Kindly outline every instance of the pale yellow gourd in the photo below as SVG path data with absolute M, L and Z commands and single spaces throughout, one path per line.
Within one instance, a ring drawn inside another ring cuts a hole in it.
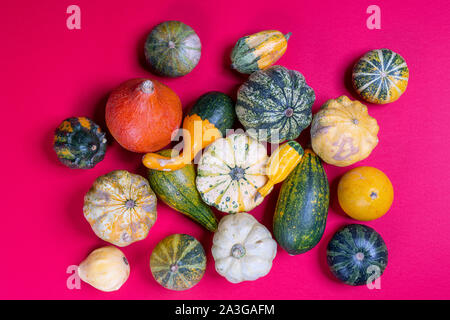
M 127 259 L 120 249 L 113 246 L 107 246 L 95 250 L 89 254 L 87 258 L 78 266 L 78 276 L 85 282 L 102 291 L 108 292 L 117 290 L 125 283 L 129 276 L 130 272 L 130 267 Z
M 353 101 L 345 96 L 338 97 L 340 98 L 328 100 L 314 116 L 311 127 L 311 137 L 312 147 L 315 153 L 326 163 L 342 167 L 351 165 L 368 157 L 378 143 L 378 139 L 377 135 L 379 130 L 376 120 L 368 114 L 367 107 L 358 101 Z

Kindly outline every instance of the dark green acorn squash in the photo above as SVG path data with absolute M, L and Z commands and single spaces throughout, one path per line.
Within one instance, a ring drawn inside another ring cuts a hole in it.
M 151 188 L 156 194 L 158 198 L 172 208 L 184 214 L 200 224 L 208 230 L 213 232 L 217 230 L 217 220 L 210 207 L 203 202 L 196 188 L 195 182 L 196 174 L 195 169 L 193 164 L 186 164 L 183 168 L 172 171 L 163 171 L 150 169 L 148 175 Z M 163 156 L 170 156 L 172 150 L 168 149 L 157 153 Z
M 344 227 L 335 233 L 328 245 L 327 252 L 327 261 L 331 271 L 338 279 L 347 284 L 356 286 L 367 284 L 368 280 L 374 280 L 383 274 L 388 262 L 388 253 L 386 245 L 381 236 L 373 228 L 360 224 L 352 224 Z
M 227 95 L 221 92 L 216 91 L 212 91 L 202 95 L 196 102 L 187 114 L 189 116 L 198 115 L 202 121 L 206 120 L 221 132 L 225 138 L 227 129 L 232 129 L 236 118 L 235 110 L 233 100 Z
M 60 161 L 65 165 L 71 168 L 77 168 L 88 169 L 93 167 L 104 158 L 106 147 L 106 142 L 105 134 L 98 125 L 91 120 L 85 117 L 75 117 L 64 120 L 56 130 L 55 130 L 53 147 Z
M 192 71 L 199 61 L 201 54 L 201 43 L 199 37 L 191 27 L 179 21 L 166 21 L 156 26 L 148 36 L 145 46 L 145 52 L 146 60 L 155 71 L 162 75 L 172 77 L 177 77 L 185 75 Z
M 282 184 L 277 203 L 273 220 L 273 230 L 275 238 L 282 248 L 292 255 L 300 254 L 310 250 L 315 247 L 322 237 L 325 229 L 328 212 L 329 200 L 329 186 L 327 177 L 322 165 L 319 157 L 309 149 L 306 149 L 301 161 Z
M 203 277 L 206 267 L 206 257 L 205 252 L 200 242 L 190 235 L 182 234 L 173 234 L 160 241 L 154 249 L 150 258 L 150 266 L 153 276 L 158 283 L 167 289 L 179 291 L 189 289 L 196 285 Z
M 239 120 L 245 128 L 250 136 L 260 141 L 267 141 L 274 143 L 295 139 L 300 135 L 301 131 L 308 127 L 312 119 L 311 108 L 315 100 L 315 94 L 312 88 L 306 84 L 304 76 L 296 70 L 289 70 L 281 66 L 276 65 L 263 70 L 257 71 L 251 74 L 248 80 L 239 88 L 237 98 L 236 109 L 236 113 Z

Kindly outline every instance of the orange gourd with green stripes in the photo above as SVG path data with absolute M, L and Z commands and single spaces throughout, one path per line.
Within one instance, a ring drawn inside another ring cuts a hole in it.
M 259 188 L 255 199 L 259 197 L 265 197 L 271 190 L 275 184 L 283 182 L 301 160 L 304 153 L 304 151 L 300 144 L 293 140 L 291 140 L 281 145 L 273 152 L 268 161 L 268 164 L 266 169 L 266 173 L 269 179 L 267 183 L 263 187 Z
M 287 48 L 287 42 L 292 33 L 284 35 L 280 32 L 275 30 L 267 30 L 243 37 L 238 40 L 231 54 L 231 59 L 232 63 L 231 67 L 241 73 L 249 74 L 255 71 L 264 69 L 274 64 L 285 52 Z

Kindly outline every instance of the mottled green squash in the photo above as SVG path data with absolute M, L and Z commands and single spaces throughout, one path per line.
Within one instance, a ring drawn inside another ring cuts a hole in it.
M 370 227 L 359 224 L 352 224 L 344 227 L 337 231 L 329 243 L 327 249 L 327 261 L 331 271 L 339 280 L 349 285 L 357 286 L 358 285 L 364 285 L 376 279 L 382 275 L 388 263 L 388 251 L 385 243 L 380 234 Z
M 156 26 L 148 36 L 145 46 L 145 54 L 147 61 L 155 71 L 162 75 L 172 77 L 177 77 L 185 75 L 192 71 L 199 61 L 201 54 L 201 43 L 199 37 L 191 27 L 179 21 L 166 21 Z
M 322 237 L 325 229 L 328 212 L 329 202 L 329 186 L 327 177 L 322 165 L 319 157 L 309 149 L 306 149 L 301 161 L 284 182 L 283 182 L 278 199 L 273 221 L 273 230 L 275 238 L 282 248 L 292 255 L 300 254 L 310 250 L 315 247 Z
M 154 249 L 150 258 L 150 266 L 153 276 L 158 283 L 167 289 L 180 291 L 192 288 L 200 281 L 204 274 L 206 267 L 206 257 L 205 252 L 200 242 L 190 235 L 182 234 L 173 234 L 160 241 Z
M 355 65 L 352 72 L 353 86 L 358 93 L 363 99 L 372 103 L 383 104 L 394 102 L 405 92 L 409 78 L 409 69 L 403 57 L 389 49 L 378 49 L 367 52 Z
M 186 164 L 183 168 L 173 171 L 162 171 L 150 169 L 148 173 L 149 181 L 152 189 L 156 194 L 158 198 L 172 208 L 184 214 L 200 224 L 210 231 L 216 231 L 217 227 L 217 220 L 210 207 L 203 202 L 196 188 L 195 182 L 196 174 L 195 169 L 193 164 Z M 163 156 L 170 156 L 172 151 L 170 148 L 157 153 Z
M 251 74 L 249 78 L 238 90 L 236 106 L 236 113 L 239 120 L 246 130 L 249 135 L 259 141 L 268 141 L 272 143 L 278 143 L 287 140 L 295 140 L 305 128 L 311 123 L 312 117 L 311 108 L 315 100 L 315 94 L 312 88 L 306 84 L 304 76 L 299 72 L 294 70 L 290 70 L 278 65 L 275 65 L 263 70 L 257 71 Z
M 106 142 L 105 134 L 98 125 L 91 120 L 85 117 L 72 117 L 63 121 L 55 131 L 53 148 L 62 163 L 70 168 L 75 168 L 88 169 L 93 167 L 104 158 L 107 140 Z

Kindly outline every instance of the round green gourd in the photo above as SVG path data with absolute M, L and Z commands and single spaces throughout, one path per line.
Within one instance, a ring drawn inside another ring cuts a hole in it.
M 199 241 L 190 235 L 182 234 L 173 234 L 160 241 L 154 249 L 150 258 L 150 266 L 153 276 L 157 282 L 167 289 L 180 291 L 192 288 L 200 281 L 204 274 L 206 267 L 206 256 L 203 248 Z
M 99 162 L 103 160 L 106 149 L 106 142 L 105 134 L 98 125 L 91 120 L 85 117 L 72 117 L 63 121 L 55 131 L 54 136 L 54 142 L 53 147 L 59 159 L 62 163 L 70 168 L 77 168 L 86 169 L 93 168 Z
M 352 74 L 353 84 L 354 88 L 363 99 L 372 103 L 380 104 L 384 104 L 396 101 L 405 91 L 409 80 L 409 70 L 403 57 L 389 49 L 378 49 L 367 52 L 355 65 Z
M 166 21 L 156 26 L 147 37 L 145 48 L 145 52 L 146 60 L 155 71 L 162 75 L 172 77 L 177 77 L 185 75 L 192 71 L 199 61 L 201 54 L 201 43 L 199 37 L 191 27 L 179 21 Z
M 279 195 L 273 220 L 273 230 L 275 238 L 282 248 L 292 255 L 300 254 L 310 250 L 318 244 L 324 232 L 328 213 L 329 201 L 329 186 L 327 177 L 322 165 L 319 157 L 309 149 L 306 149 L 301 161 L 290 174 L 287 179 L 283 182 Z
M 174 171 L 149 170 L 148 175 L 151 188 L 162 201 L 172 208 L 184 214 L 200 224 L 210 231 L 216 231 L 217 227 L 217 220 L 210 207 L 203 202 L 196 188 L 195 182 L 196 174 L 195 169 L 193 164 L 188 164 L 182 168 Z M 163 156 L 170 156 L 172 151 L 171 148 L 158 153 Z
M 252 73 L 247 81 L 239 88 L 237 98 L 236 109 L 236 113 L 239 120 L 245 128 L 250 136 L 260 141 L 267 141 L 274 143 L 295 139 L 300 135 L 301 131 L 308 127 L 312 119 L 311 108 L 315 100 L 315 94 L 312 88 L 306 84 L 304 76 L 296 70 L 289 70 L 281 66 L 276 65 L 263 70 Z
M 327 261 L 331 271 L 338 279 L 347 284 L 355 286 L 367 284 L 368 280 L 374 280 L 383 274 L 388 262 L 388 253 L 386 245 L 381 236 L 373 228 L 359 224 L 352 224 L 344 227 L 338 231 L 329 242 L 327 250 Z

